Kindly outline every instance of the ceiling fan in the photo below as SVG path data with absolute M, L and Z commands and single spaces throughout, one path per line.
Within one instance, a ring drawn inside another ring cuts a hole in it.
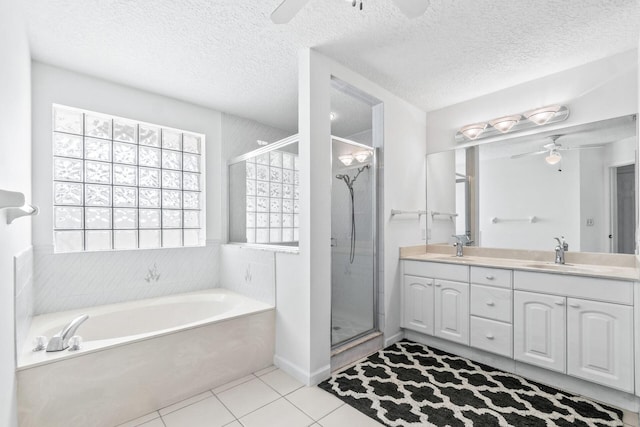
M 271 13 L 271 20 L 276 24 L 286 24 L 311 0 L 285 0 Z M 392 0 L 401 11 L 409 18 L 414 18 L 420 16 L 425 12 L 429 5 L 429 0 Z M 360 9 L 362 9 L 362 0 L 351 0 L 354 8 L 358 2 L 360 5 Z
M 529 156 L 547 154 L 545 161 L 549 164 L 553 165 L 558 163 L 562 158 L 560 152 L 565 151 L 600 148 L 604 145 L 587 145 L 570 147 L 566 147 L 556 141 L 564 135 L 553 135 L 549 137 L 552 142 L 544 145 L 541 150 L 537 151 L 513 155 L 510 157 L 513 159 Z

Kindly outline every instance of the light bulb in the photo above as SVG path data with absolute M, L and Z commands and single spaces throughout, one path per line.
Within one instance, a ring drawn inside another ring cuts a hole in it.
M 524 114 L 525 118 L 537 124 L 538 125 L 542 125 L 546 123 L 560 110 L 561 106 L 557 105 L 550 106 L 539 108 L 528 112 Z
M 486 123 L 480 123 L 476 124 L 467 125 L 461 128 L 460 131 L 464 136 L 471 140 L 477 139 L 484 131 L 487 125 Z
M 330 117 L 330 121 L 334 121 L 335 120 L 337 116 L 336 113 L 332 112 L 330 112 L 329 119 Z
M 550 151 L 549 155 L 545 158 L 545 160 L 548 164 L 553 165 L 557 164 L 562 158 L 561 154 L 556 150 L 555 149 Z
M 354 156 L 350 154 L 348 154 L 344 155 L 338 156 L 338 158 L 345 166 L 349 166 L 353 163 L 354 159 Z
M 519 122 L 522 116 L 518 114 L 519 115 L 513 115 L 507 116 L 492 120 L 488 123 L 493 127 L 503 133 L 508 132 L 513 126 Z
M 353 156 L 359 163 L 363 163 L 364 162 L 370 157 L 371 153 L 370 151 L 364 150 L 363 151 L 359 151 L 354 153 Z

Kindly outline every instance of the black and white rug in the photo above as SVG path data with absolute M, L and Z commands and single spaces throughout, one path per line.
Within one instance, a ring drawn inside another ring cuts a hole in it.
M 623 426 L 621 411 L 579 396 L 573 395 L 479 363 L 413 342 L 404 340 L 378 352 L 350 367 L 334 374 L 319 386 L 370 417 L 388 426 L 433 426 L 468 427 L 472 426 L 581 427 Z

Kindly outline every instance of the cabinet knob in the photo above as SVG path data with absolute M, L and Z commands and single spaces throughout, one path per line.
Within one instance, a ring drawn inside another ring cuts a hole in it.
M 569 303 L 568 305 L 573 308 L 579 308 L 580 306 L 579 304 L 575 303 Z
M 555 301 L 555 304 L 561 306 L 565 305 L 564 304 L 564 301 L 562 300 L 558 300 L 560 301 Z
M 435 283 L 436 288 L 437 287 L 441 287 L 441 284 L 439 283 Z
M 495 277 L 491 275 L 487 275 L 486 278 L 488 280 L 494 280 Z
M 494 306 L 496 304 L 491 300 L 487 300 L 486 303 L 486 305 L 490 306 Z
M 487 333 L 489 334 L 486 334 L 486 338 L 490 340 L 493 340 L 494 338 L 494 337 L 491 333 Z

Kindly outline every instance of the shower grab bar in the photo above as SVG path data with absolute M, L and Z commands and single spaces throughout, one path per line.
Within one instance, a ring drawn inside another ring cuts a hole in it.
M 396 215 L 402 215 L 406 214 L 417 215 L 419 220 L 422 215 L 426 215 L 427 213 L 428 212 L 422 210 L 410 211 L 403 210 L 391 209 L 391 217 L 393 217 Z

